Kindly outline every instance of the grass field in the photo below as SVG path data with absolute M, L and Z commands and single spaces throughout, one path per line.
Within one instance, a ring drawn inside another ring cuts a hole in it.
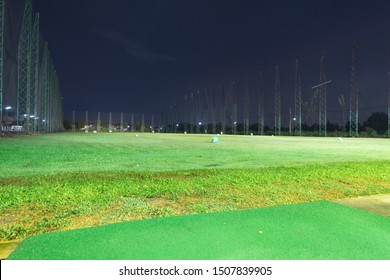
M 107 134 L 62 133 L 56 134 L 0 138 L 0 241 L 18 240 L 37 234 L 118 222 L 196 213 L 217 212 L 288 204 L 311 201 L 334 199 L 384 193 L 390 193 L 390 141 L 386 139 L 345 138 L 341 143 L 335 138 L 233 136 L 227 135 L 219 136 L 219 143 L 211 143 L 211 135 L 157 134 L 143 134 L 123 133 Z

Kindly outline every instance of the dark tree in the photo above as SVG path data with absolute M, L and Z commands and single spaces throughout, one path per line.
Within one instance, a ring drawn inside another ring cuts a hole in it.
M 334 132 L 338 130 L 339 126 L 337 123 L 332 123 L 329 121 L 327 121 L 327 131 L 330 132 Z
M 65 130 L 69 130 L 72 129 L 72 126 L 70 121 L 66 119 L 63 120 L 63 125 Z
M 371 114 L 371 115 L 363 124 L 364 129 L 369 128 L 373 129 L 379 134 L 384 134 L 387 130 L 387 124 L 388 118 L 386 113 L 382 112 L 375 112 Z

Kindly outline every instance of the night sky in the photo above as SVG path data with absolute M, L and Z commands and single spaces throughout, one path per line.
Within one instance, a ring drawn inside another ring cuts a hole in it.
M 219 95 L 223 83 L 228 93 L 233 79 L 238 80 L 238 95 L 244 88 L 239 86 L 247 74 L 249 81 L 252 107 L 257 102 L 258 72 L 263 71 L 265 84 L 266 122 L 273 122 L 275 66 L 280 65 L 281 94 L 282 98 L 282 118 L 294 103 L 294 75 L 296 58 L 300 59 L 303 99 L 308 100 L 313 93 L 310 87 L 319 83 L 320 52 L 325 51 L 326 75 L 333 82 L 327 87 L 329 117 L 338 122 L 340 118 L 337 96 L 344 94 L 348 102 L 352 41 L 356 39 L 358 46 L 358 55 L 361 117 L 366 117 L 371 111 L 385 111 L 387 104 L 387 77 L 390 46 L 390 1 L 384 1 L 279 0 L 271 1 L 213 1 L 209 0 L 181 1 L 81 0 L 34 0 L 34 8 L 41 14 L 41 34 L 49 43 L 49 48 L 60 79 L 65 112 L 75 111 L 129 112 L 151 114 L 158 114 L 165 111 L 173 104 L 183 102 L 185 95 L 199 90 L 211 92 L 216 86 Z M 256 109 L 251 110 L 251 118 L 256 119 Z

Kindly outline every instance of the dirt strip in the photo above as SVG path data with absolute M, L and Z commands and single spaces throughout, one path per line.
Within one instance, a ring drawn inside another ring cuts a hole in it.
M 390 194 L 383 194 L 379 195 L 376 195 L 360 197 L 346 199 L 336 200 L 335 202 L 343 205 L 352 207 L 367 211 L 384 216 L 390 217 Z
M 4 259 L 7 258 L 10 253 L 16 248 L 19 243 L 20 242 L 13 241 L 11 242 L 0 242 L 0 259 Z

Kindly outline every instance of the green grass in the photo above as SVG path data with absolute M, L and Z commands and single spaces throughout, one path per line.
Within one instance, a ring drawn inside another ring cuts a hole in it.
M 286 137 L 259 137 L 222 135 L 219 143 L 211 144 L 211 135 L 155 134 L 139 134 L 139 138 L 129 133 L 103 134 L 63 133 L 38 136 L 30 136 L 0 139 L 0 157 L 5 160 L 0 161 L 0 177 L 7 177 L 11 175 L 46 174 L 69 171 L 150 171 L 155 172 L 200 169 L 229 168 L 246 168 L 255 169 L 261 167 L 322 163 L 390 159 L 390 148 L 388 139 L 346 139 L 342 142 L 338 142 L 336 138 Z
M 211 135 L 155 134 L 136 134 L 125 133 L 107 134 L 62 133 L 36 136 L 25 136 L 0 139 L 0 241 L 18 240 L 34 234 L 133 220 L 163 217 L 175 215 L 245 209 L 327 199 L 334 199 L 390 192 L 390 141 L 385 139 L 345 139 L 341 143 L 335 138 L 220 136 L 220 143 L 211 143 Z

